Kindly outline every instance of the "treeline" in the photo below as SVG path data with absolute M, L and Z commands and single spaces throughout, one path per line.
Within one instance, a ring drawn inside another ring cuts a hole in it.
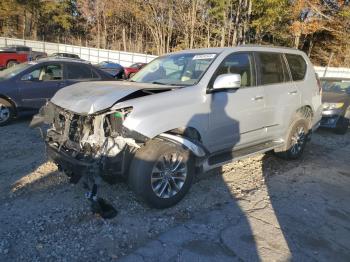
M 335 0 L 1 0 L 0 5 L 0 32 L 1 36 L 68 43 L 104 48 L 146 53 L 159 55 L 169 52 L 188 48 L 234 46 L 242 44 L 264 44 L 294 47 L 304 50 L 311 58 L 315 64 L 322 65 L 345 66 L 350 67 L 350 0 L 339 1 Z

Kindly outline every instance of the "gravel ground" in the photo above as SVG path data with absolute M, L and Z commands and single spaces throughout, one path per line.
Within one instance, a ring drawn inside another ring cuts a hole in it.
M 100 189 L 100 195 L 111 201 L 118 211 L 118 215 L 114 219 L 105 220 L 89 212 L 89 204 L 84 198 L 85 191 L 81 184 L 71 185 L 66 177 L 58 172 L 55 165 L 47 161 L 44 154 L 44 146 L 39 132 L 28 128 L 28 120 L 21 120 L 9 126 L 0 128 L 2 153 L 0 157 L 0 261 L 88 261 L 92 260 L 109 261 L 121 258 L 132 258 L 139 249 L 180 226 L 190 224 L 204 216 L 208 216 L 213 212 L 223 212 L 233 204 L 237 217 L 244 217 L 268 206 L 270 211 L 264 215 L 265 210 L 255 216 L 255 220 L 262 220 L 259 216 L 279 222 L 280 238 L 286 243 L 280 250 L 283 258 L 297 257 L 298 248 L 284 231 L 278 205 L 293 205 L 297 200 L 295 196 L 307 197 L 311 189 L 317 189 L 317 202 L 303 202 L 307 207 L 301 210 L 316 209 L 317 205 L 333 205 L 327 212 L 337 218 L 332 233 L 347 240 L 327 253 L 318 252 L 326 258 L 332 258 L 333 251 L 341 255 L 339 260 L 350 261 L 350 202 L 350 167 L 349 160 L 350 132 L 344 136 L 335 135 L 331 132 L 322 130 L 315 133 L 312 141 L 308 146 L 303 159 L 289 162 L 278 159 L 271 155 L 259 155 L 227 165 L 221 169 L 202 175 L 194 185 L 186 198 L 174 207 L 164 210 L 151 209 L 136 200 L 125 184 L 121 183 L 111 186 L 104 184 Z M 310 254 L 305 250 L 303 258 L 319 259 L 314 250 L 328 245 L 335 237 L 333 236 L 325 242 L 309 238 L 298 239 L 301 245 L 310 245 Z M 231 246 L 239 246 L 239 239 L 233 244 L 223 236 L 222 241 L 228 248 L 224 253 L 246 260 L 250 259 Z M 310 228 L 300 221 L 301 229 L 307 232 Z M 198 243 L 192 241 L 190 247 L 198 250 Z M 277 258 L 264 256 L 265 252 L 258 252 L 261 258 Z M 309 211 L 311 219 L 315 219 L 315 213 Z M 269 230 L 260 234 L 268 238 Z M 183 256 L 183 261 L 194 258 Z M 253 231 L 255 225 L 248 219 Z M 257 250 L 259 246 L 259 240 L 255 239 Z M 328 224 L 326 219 L 316 219 Z M 296 218 L 306 214 L 296 214 Z M 323 226 L 316 222 L 317 227 Z M 296 212 L 303 212 L 296 208 Z

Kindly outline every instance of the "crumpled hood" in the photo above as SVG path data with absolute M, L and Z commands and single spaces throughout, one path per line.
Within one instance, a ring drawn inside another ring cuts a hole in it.
M 119 100 L 128 95 L 142 89 L 168 89 L 175 88 L 172 86 L 163 86 L 146 83 L 139 83 L 123 81 L 101 81 L 97 82 L 81 82 L 64 88 L 58 91 L 51 100 L 52 103 L 58 106 L 78 114 L 92 114 L 99 111 L 110 108 L 112 106 Z

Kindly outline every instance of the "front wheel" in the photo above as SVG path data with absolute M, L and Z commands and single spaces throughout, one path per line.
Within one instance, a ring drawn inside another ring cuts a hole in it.
M 186 194 L 190 189 L 194 176 L 194 170 L 195 172 L 193 157 L 189 151 L 180 146 L 166 141 L 157 140 L 153 140 L 149 142 L 142 148 L 137 151 L 131 164 L 129 176 L 129 185 L 136 194 L 139 197 L 152 207 L 159 208 L 167 208 L 172 206 L 179 202 Z

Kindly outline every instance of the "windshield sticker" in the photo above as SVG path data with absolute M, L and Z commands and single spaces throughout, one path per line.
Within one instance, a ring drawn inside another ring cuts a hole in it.
M 201 55 L 195 55 L 192 60 L 198 60 L 211 59 L 215 58 L 216 54 L 203 54 Z

